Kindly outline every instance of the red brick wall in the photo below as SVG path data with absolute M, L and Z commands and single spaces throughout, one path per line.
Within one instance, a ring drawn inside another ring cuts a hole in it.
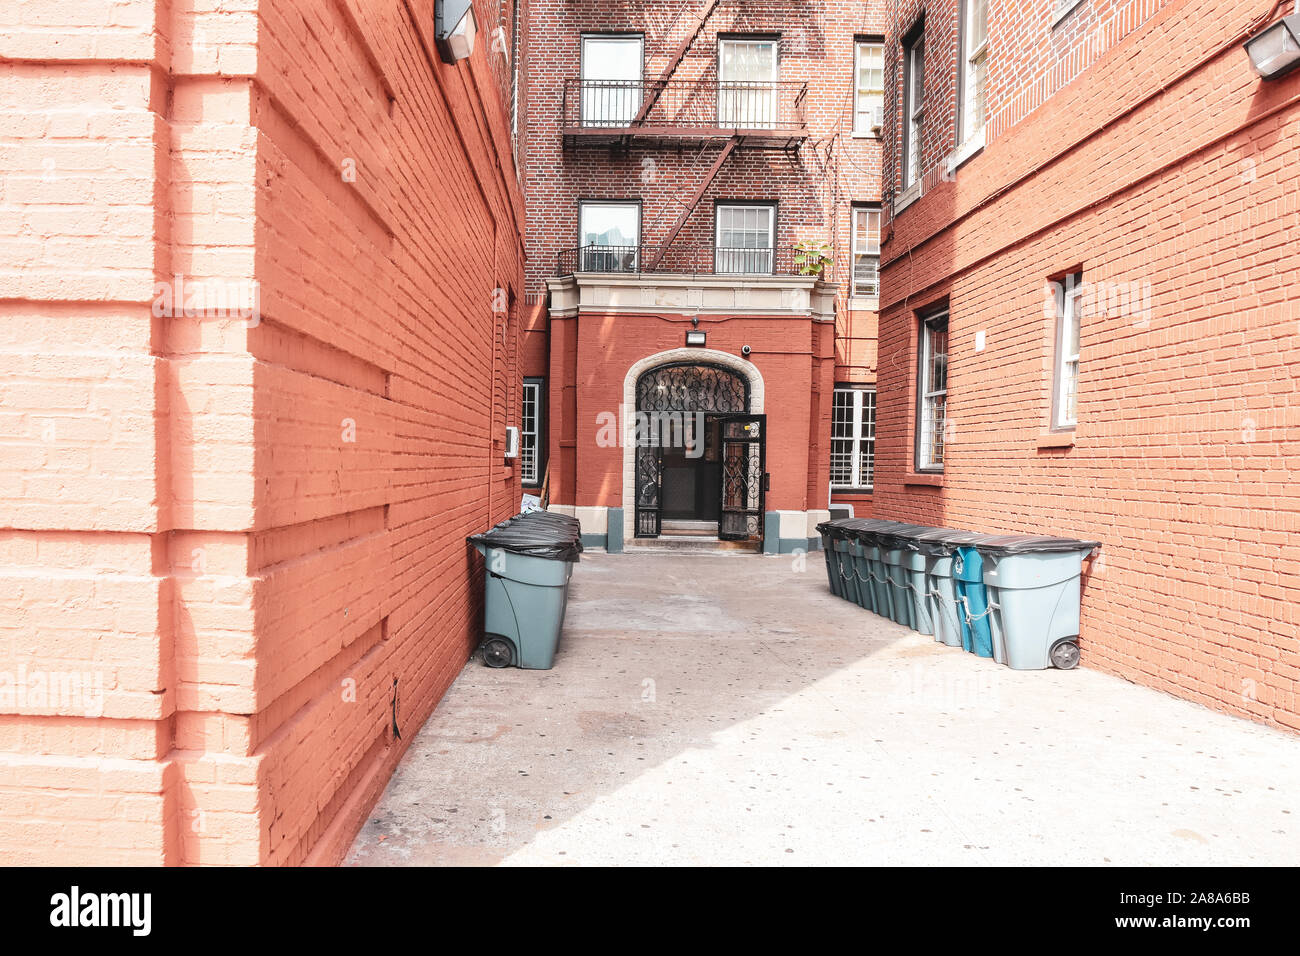
M 805 239 L 831 242 L 840 286 L 833 381 L 873 382 L 875 378 L 876 313 L 849 309 L 848 282 L 851 259 L 849 207 L 853 201 L 879 201 L 882 151 L 877 139 L 853 137 L 852 100 L 855 36 L 884 36 L 887 8 L 883 0 L 810 4 L 793 0 L 770 0 L 758 3 L 721 0 L 674 75 L 678 79 L 714 76 L 718 33 L 779 33 L 780 79 L 808 83 L 806 114 L 811 134 L 794 159 L 782 153 L 737 152 L 719 174 L 676 239 L 680 245 L 711 247 L 714 240 L 714 202 L 729 199 L 775 199 L 778 204 L 777 244 L 787 247 Z M 584 32 L 625 31 L 645 33 L 645 77 L 657 76 L 675 51 L 700 3 L 696 0 L 613 6 L 588 0 L 535 0 L 530 9 L 532 27 L 525 69 L 530 88 L 524 164 L 528 202 L 528 289 L 535 292 L 554 271 L 558 252 L 576 245 L 578 198 L 642 199 L 642 243 L 661 242 L 716 156 L 718 147 L 684 149 L 636 146 L 629 155 L 614 158 L 605 147 L 563 151 L 559 125 L 564 81 L 579 77 L 581 36 Z M 527 374 L 545 374 L 546 369 L 535 364 Z M 558 452 L 560 437 L 552 434 L 551 445 Z
M 1299 422 L 1292 384 L 1300 315 L 1286 283 L 1297 262 L 1293 240 L 1300 218 L 1294 157 L 1300 118 L 1300 78 L 1259 82 L 1239 46 L 1244 30 L 1271 5 L 1189 0 L 1171 3 L 1112 46 L 1043 107 L 993 136 L 985 151 L 897 216 L 885 253 L 876 510 L 879 515 L 982 530 L 1053 532 L 1103 541 L 1083 588 L 1083 663 L 1228 712 L 1300 729 L 1300 595 L 1289 545 L 1300 525 L 1300 499 L 1290 478 L 1299 463 L 1291 437 Z M 913 476 L 917 310 L 945 300 L 950 307 L 949 435 L 945 474 L 925 486 Z M 1047 280 L 1073 270 L 1106 292 L 1082 318 L 1079 422 L 1070 447 L 1048 432 L 1055 321 L 1043 309 Z M 993 46 L 992 77 L 1015 48 Z M 1008 8 L 993 1 L 991 24 Z M 974 351 L 978 331 L 985 332 L 985 349 Z
M 830 368 L 829 323 L 812 323 L 805 319 L 757 316 L 729 318 L 701 316 L 698 328 L 708 334 L 709 348 L 738 357 L 746 344 L 752 349 L 748 359 L 760 372 L 764 385 L 764 412 L 767 416 L 767 456 L 771 485 L 766 497 L 767 510 L 804 510 L 817 506 L 809 502 L 812 487 L 824 487 L 829 463 L 820 463 L 825 446 L 811 432 L 820 391 L 826 388 L 825 371 Z M 577 423 L 571 433 L 573 468 L 573 503 L 579 506 L 622 507 L 623 448 L 599 444 L 601 415 L 619 413 L 624 400 L 624 383 L 630 367 L 647 356 L 681 347 L 692 316 L 679 314 L 585 313 L 579 319 L 552 323 L 563 328 L 566 342 L 576 325 L 576 357 L 570 379 L 576 383 L 575 411 L 566 418 Z M 817 465 L 822 472 L 819 485 L 809 486 L 809 447 L 817 446 Z
M 0 700 L 0 859 L 44 863 L 312 863 L 339 860 L 400 755 L 476 644 L 481 580 L 463 538 L 518 509 L 519 480 L 502 459 L 505 423 L 517 423 L 522 319 L 493 309 L 523 291 L 522 198 L 517 184 L 498 55 L 486 41 L 466 64 L 442 65 L 434 49 L 432 0 L 394 6 L 280 1 L 239 11 L 140 2 L 68 7 L 66 24 L 27 25 L 18 4 L 1 4 L 0 101 L 14 150 L 6 149 L 4 294 L 3 482 L 0 581 L 24 612 L 7 620 L 0 671 L 90 672 L 104 679 L 101 713 L 71 703 Z M 178 273 L 193 281 L 260 281 L 258 321 L 154 316 L 155 284 Z M 402 741 L 392 735 L 394 680 Z

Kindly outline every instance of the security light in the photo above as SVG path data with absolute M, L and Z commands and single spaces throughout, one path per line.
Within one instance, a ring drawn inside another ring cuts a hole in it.
M 453 63 L 469 57 L 473 51 L 477 28 L 472 0 L 435 0 L 435 40 L 442 60 L 447 63 Z
M 1245 42 L 1244 47 L 1256 72 L 1265 80 L 1275 79 L 1284 75 L 1300 65 L 1300 13 L 1295 13 L 1276 22 Z
M 702 331 L 686 331 L 686 346 L 704 347 L 706 343 L 706 333 Z

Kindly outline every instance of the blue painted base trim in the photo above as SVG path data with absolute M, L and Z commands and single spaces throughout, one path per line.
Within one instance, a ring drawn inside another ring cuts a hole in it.
M 780 515 L 776 512 L 768 511 L 764 515 L 763 554 L 781 554 L 779 534 Z
M 608 508 L 607 513 L 607 523 L 606 546 L 608 553 L 623 553 L 624 515 L 624 509 L 620 508 Z
M 781 538 L 778 546 L 780 554 L 787 554 L 797 552 L 802 552 L 806 553 L 809 549 L 809 539 L 803 538 L 787 539 Z
M 584 547 L 606 548 L 606 536 L 602 534 L 595 534 L 583 533 L 580 537 L 581 542 Z

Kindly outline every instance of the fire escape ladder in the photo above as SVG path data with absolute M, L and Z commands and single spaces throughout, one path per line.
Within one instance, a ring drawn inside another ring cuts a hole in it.
M 650 84 L 641 106 L 630 125 L 635 128 L 643 124 L 647 115 L 657 101 L 672 75 L 680 64 L 693 42 L 703 28 L 708 18 L 718 4 L 719 0 L 704 0 L 697 11 L 694 22 L 657 79 Z
M 705 192 L 729 157 L 739 144 L 742 137 L 734 134 L 727 142 L 701 182 L 697 186 L 695 192 L 687 203 L 664 240 L 659 246 L 645 267 L 645 271 L 653 271 L 659 263 L 676 237 L 698 205 Z

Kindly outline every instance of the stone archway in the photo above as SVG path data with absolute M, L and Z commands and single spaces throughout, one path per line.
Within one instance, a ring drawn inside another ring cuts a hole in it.
M 748 386 L 748 411 L 755 414 L 763 414 L 765 397 L 763 379 L 757 367 L 747 360 L 728 353 L 709 349 L 691 348 L 677 348 L 643 358 L 630 367 L 625 377 L 621 412 L 625 423 L 638 409 L 637 382 L 648 372 L 667 366 L 711 366 L 731 371 L 743 377 Z M 635 537 L 636 491 L 636 442 L 628 439 L 625 431 L 623 445 L 623 479 L 622 483 L 623 539 L 625 543 Z

